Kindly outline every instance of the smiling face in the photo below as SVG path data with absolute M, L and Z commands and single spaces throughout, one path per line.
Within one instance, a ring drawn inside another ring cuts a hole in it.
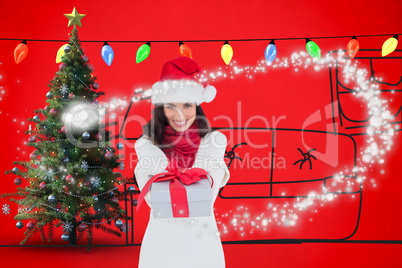
M 193 103 L 164 103 L 164 112 L 168 121 L 169 125 L 177 132 L 181 132 L 185 131 L 192 125 L 196 118 L 196 105 Z

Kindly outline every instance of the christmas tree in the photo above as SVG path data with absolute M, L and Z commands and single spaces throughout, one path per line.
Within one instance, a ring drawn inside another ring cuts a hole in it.
M 124 198 L 123 194 L 117 189 L 116 184 L 122 184 L 123 178 L 119 172 L 112 172 L 118 167 L 122 168 L 123 163 L 112 146 L 112 142 L 115 138 L 106 127 L 116 122 L 107 122 L 105 108 L 96 100 L 105 93 L 97 90 L 99 86 L 96 82 L 96 77 L 92 75 L 93 71 L 79 41 L 75 24 L 81 25 L 79 18 L 83 18 L 82 14 L 78 14 L 74 8 L 73 13 L 66 15 L 74 26 L 68 43 L 59 48 L 58 57 L 61 63 L 55 76 L 49 83 L 50 90 L 46 95 L 48 105 L 43 109 L 35 110 L 36 115 L 28 120 L 35 123 L 35 128 L 28 130 L 24 133 L 29 134 L 28 145 L 34 148 L 30 156 L 31 161 L 16 161 L 12 163 L 23 168 L 15 167 L 11 170 L 7 170 L 5 174 L 14 174 L 18 176 L 14 181 L 16 185 L 20 185 L 23 177 L 30 184 L 24 188 L 18 186 L 16 192 L 3 194 L 2 197 L 10 197 L 10 201 L 16 202 L 19 208 L 18 213 L 14 218 L 18 221 L 17 228 L 24 228 L 23 220 L 30 220 L 26 226 L 25 238 L 21 241 L 21 245 L 26 243 L 35 233 L 40 232 L 43 241 L 46 241 L 46 230 L 48 234 L 48 241 L 53 241 L 55 228 L 62 226 L 63 230 L 62 240 L 69 241 L 69 245 L 74 245 L 86 235 L 90 246 L 93 236 L 93 230 L 96 228 L 113 235 L 121 237 L 121 232 L 115 230 L 110 225 L 115 222 L 117 227 L 122 227 L 121 219 L 126 213 L 120 208 L 119 201 Z

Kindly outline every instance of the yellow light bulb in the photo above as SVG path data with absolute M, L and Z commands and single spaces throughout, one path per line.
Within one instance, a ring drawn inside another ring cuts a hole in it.
M 56 57 L 56 63 L 60 63 L 61 61 L 61 57 L 64 56 L 65 52 L 64 48 L 67 46 L 68 46 L 68 44 L 64 44 L 66 45 L 61 46 L 58 50 Z
M 398 35 L 394 35 L 394 36 L 386 40 L 383 44 L 381 54 L 383 57 L 391 53 L 396 49 L 398 42 Z
M 227 40 L 223 46 L 222 45 L 221 52 L 221 56 L 222 58 L 226 64 L 227 66 L 230 63 L 233 56 L 233 50 Z

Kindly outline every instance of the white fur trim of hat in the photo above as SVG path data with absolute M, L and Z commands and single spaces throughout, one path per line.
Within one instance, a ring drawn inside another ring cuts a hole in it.
M 156 82 L 152 87 L 151 100 L 154 105 L 158 103 L 185 103 L 190 102 L 199 105 L 204 102 L 208 103 L 212 101 L 215 97 L 217 92 L 215 86 L 208 85 L 205 87 L 201 84 L 195 81 L 187 80 L 181 79 L 183 80 L 167 80 Z

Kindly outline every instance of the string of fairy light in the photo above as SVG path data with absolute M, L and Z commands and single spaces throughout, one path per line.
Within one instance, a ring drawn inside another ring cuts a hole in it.
M 265 50 L 264 54 L 267 64 L 271 65 L 276 58 L 278 49 L 274 41 L 305 40 L 306 46 L 306 51 L 314 58 L 321 59 L 321 47 L 312 40 L 325 39 L 331 39 L 350 38 L 346 46 L 347 55 L 352 59 L 356 56 L 360 48 L 359 42 L 357 38 L 372 37 L 388 37 L 383 43 L 380 56 L 384 57 L 392 53 L 397 47 L 399 34 L 377 34 L 375 35 L 336 36 L 300 37 L 270 38 L 238 39 L 216 39 L 194 40 L 155 40 L 151 41 L 131 40 L 117 40 L 111 41 L 89 40 L 83 40 L 79 42 L 103 43 L 101 54 L 102 58 L 108 66 L 111 66 L 114 58 L 114 51 L 109 43 L 144 43 L 137 49 L 136 56 L 136 62 L 137 64 L 147 59 L 151 51 L 151 43 L 179 43 L 179 55 L 186 57 L 193 58 L 193 52 L 188 43 L 205 42 L 223 42 L 220 53 L 222 58 L 226 65 L 229 65 L 234 55 L 234 51 L 230 43 L 237 42 L 254 42 L 259 41 L 266 42 L 270 41 Z M 23 40 L 18 44 L 14 50 L 14 59 L 17 64 L 27 57 L 28 53 L 28 46 L 27 42 L 68 42 L 68 40 L 46 39 L 28 39 L 6 38 L 0 38 L 0 40 L 16 41 Z M 64 54 L 64 48 L 69 44 L 63 44 L 58 50 L 56 58 L 56 63 L 61 62 L 61 58 Z

